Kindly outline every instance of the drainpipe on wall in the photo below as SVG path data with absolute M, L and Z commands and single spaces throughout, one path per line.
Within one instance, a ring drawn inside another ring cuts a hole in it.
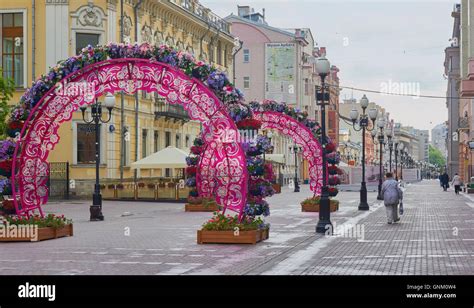
M 121 148 L 120 167 L 120 182 L 123 183 L 124 173 L 124 166 L 126 162 L 125 159 L 125 139 L 124 141 L 125 135 L 125 122 L 124 107 L 125 109 L 124 102 L 124 94 L 122 90 L 121 92 L 121 133 L 120 144 Z M 124 0 L 121 0 L 120 3 L 121 10 L 120 25 L 120 42 L 123 43 L 124 39 L 124 19 L 123 21 L 124 15 L 124 10 L 123 8 Z
M 236 64 L 235 64 L 237 52 L 238 53 L 243 47 L 244 42 L 241 40 L 239 40 L 239 45 L 240 45 L 238 49 L 234 51 L 232 55 L 233 57 L 233 83 L 235 87 L 236 85 Z
M 35 53 L 36 49 L 35 34 L 35 26 L 36 28 L 35 21 L 35 0 L 32 0 L 32 80 L 31 78 L 32 82 L 35 80 Z
M 136 92 L 135 95 L 135 134 L 135 161 L 138 161 L 138 148 L 139 150 L 138 143 L 139 138 L 138 111 L 139 103 L 138 92 Z M 138 10 L 141 5 L 143 2 L 143 0 L 139 0 L 137 4 L 134 7 L 134 12 L 135 26 L 134 24 L 135 32 L 135 40 L 137 44 L 138 42 Z M 134 181 L 136 184 L 137 180 L 137 174 L 138 170 L 136 168 L 134 171 Z

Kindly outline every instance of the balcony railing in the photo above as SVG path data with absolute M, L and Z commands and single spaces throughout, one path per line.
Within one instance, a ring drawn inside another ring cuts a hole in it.
M 180 121 L 184 121 L 186 122 L 190 120 L 190 119 L 186 110 L 180 105 L 174 105 L 162 102 L 156 102 L 155 105 L 155 119 L 159 119 L 159 118 L 163 117 L 167 120 L 174 120 L 174 122 Z
M 215 14 L 209 9 L 205 7 L 196 1 L 188 0 L 168 0 L 168 2 L 174 5 L 178 6 L 192 14 L 205 22 L 210 24 L 221 31 L 225 33 L 230 34 L 230 24 Z

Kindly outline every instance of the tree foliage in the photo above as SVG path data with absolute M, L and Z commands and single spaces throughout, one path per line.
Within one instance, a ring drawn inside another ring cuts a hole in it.
M 429 162 L 433 164 L 439 166 L 437 167 L 442 167 L 446 166 L 446 159 L 440 151 L 436 148 L 435 148 L 431 145 L 429 145 Z
M 4 137 L 2 139 L 6 136 L 6 119 L 10 112 L 11 107 L 8 103 L 12 97 L 15 89 L 15 87 L 13 79 L 7 78 L 3 78 L 2 70 L 0 68 L 0 137 Z

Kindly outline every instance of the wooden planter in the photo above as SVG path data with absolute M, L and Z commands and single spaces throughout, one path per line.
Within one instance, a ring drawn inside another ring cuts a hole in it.
M 272 186 L 275 191 L 275 193 L 281 193 L 281 185 L 276 183 L 277 184 L 272 184 Z
M 319 204 L 303 204 L 301 205 L 302 209 L 302 212 L 319 212 Z M 338 210 L 339 208 L 339 203 L 332 200 L 330 202 L 330 212 L 334 212 Z
M 261 230 L 241 231 L 237 235 L 232 231 L 219 231 L 197 230 L 197 243 L 200 244 L 239 244 L 255 244 L 258 242 L 265 240 L 269 238 L 269 229 L 265 229 Z
M 212 212 L 219 211 L 220 209 L 220 207 L 216 204 L 214 204 L 206 206 L 202 204 L 196 204 L 186 203 L 185 206 L 185 211 L 188 212 Z
M 41 241 L 46 240 L 59 238 L 69 236 L 73 236 L 73 224 L 69 224 L 62 228 L 57 229 L 49 227 L 43 228 L 38 228 L 37 241 Z M 29 233 L 28 236 L 20 237 L 0 237 L 0 242 L 18 242 L 33 241 L 37 240 Z

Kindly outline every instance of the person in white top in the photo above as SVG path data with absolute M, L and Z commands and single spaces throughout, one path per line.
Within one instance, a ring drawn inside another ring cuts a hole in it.
M 457 174 L 459 173 L 455 173 L 455 174 L 452 181 L 452 185 L 454 186 L 455 190 L 455 194 L 459 194 L 459 193 L 461 189 L 461 183 L 462 185 L 461 177 Z

